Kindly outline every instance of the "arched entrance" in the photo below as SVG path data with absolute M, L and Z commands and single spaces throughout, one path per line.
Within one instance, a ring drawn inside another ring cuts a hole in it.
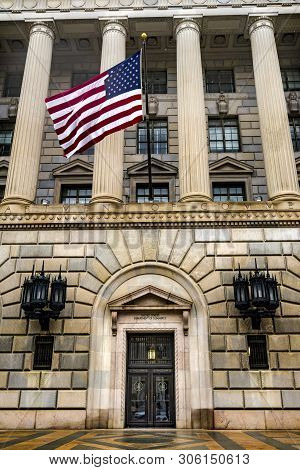
M 212 399 L 211 370 L 209 357 L 207 309 L 203 295 L 199 288 L 190 277 L 179 269 L 161 263 L 147 262 L 126 268 L 113 275 L 101 289 L 94 306 L 92 318 L 87 419 L 87 427 L 120 428 L 126 426 L 126 384 L 128 384 L 128 360 L 127 349 L 129 336 L 134 333 L 144 334 L 171 334 L 174 338 L 174 393 L 176 409 L 176 428 L 211 428 L 213 412 Z M 149 316 L 152 307 L 153 313 Z M 160 290 L 161 296 L 157 295 Z

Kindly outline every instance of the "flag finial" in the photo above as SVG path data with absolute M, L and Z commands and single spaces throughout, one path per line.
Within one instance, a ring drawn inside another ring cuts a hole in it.
M 141 35 L 141 39 L 144 41 L 147 40 L 148 36 L 147 33 L 143 32 Z

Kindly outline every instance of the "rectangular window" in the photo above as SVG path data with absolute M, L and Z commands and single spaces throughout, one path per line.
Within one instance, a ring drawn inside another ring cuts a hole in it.
M 234 76 L 233 70 L 206 70 L 205 74 L 206 84 L 206 93 L 219 93 L 224 92 L 231 93 L 235 92 Z
M 281 72 L 283 84 L 284 91 L 299 91 L 300 89 L 300 69 L 282 69 Z
M 167 72 L 165 71 L 149 71 L 147 75 L 148 79 L 148 93 L 155 94 L 166 94 L 167 92 Z
M 238 120 L 237 118 L 209 118 L 208 124 L 209 128 L 209 139 L 210 151 L 218 153 L 225 152 L 236 152 L 240 151 L 240 142 Z
M 61 203 L 66 204 L 88 204 L 91 198 L 92 194 L 92 185 L 62 185 L 61 190 Z
M 249 362 L 250 369 L 268 369 L 268 357 L 267 350 L 266 335 L 248 335 L 247 338 L 248 342 L 248 346 Z
M 52 361 L 53 348 L 54 338 L 53 336 L 36 336 L 35 341 L 35 348 L 33 365 L 33 369 L 42 369 L 49 370 L 51 369 Z
M 85 82 L 97 75 L 100 74 L 100 71 L 95 71 L 97 72 L 87 72 L 73 73 L 72 76 L 72 87 L 74 87 L 78 85 L 80 85 Z
M 150 120 L 149 124 L 150 128 L 150 132 L 151 154 L 168 154 L 168 125 L 167 120 Z M 137 147 L 137 153 L 142 154 L 147 154 L 147 135 L 146 122 L 142 122 L 138 124 Z
M 21 92 L 21 88 L 23 75 L 21 74 L 8 74 L 6 77 L 4 88 L 3 96 L 6 97 L 19 97 Z
M 294 151 L 300 151 L 300 118 L 298 117 L 290 117 L 289 120 L 291 136 L 293 145 Z
M 3 200 L 5 192 L 5 185 L 0 185 L 0 202 Z
M 153 187 L 153 201 L 155 202 L 162 203 L 169 202 L 169 184 L 167 183 L 156 183 L 152 185 Z M 142 183 L 136 185 L 136 202 L 139 203 L 149 202 L 149 185 L 147 184 L 142 184 Z
M 229 201 L 234 202 L 238 202 L 245 201 L 246 199 L 245 184 L 242 182 L 238 182 L 226 183 L 220 182 L 212 184 L 213 190 L 213 200 L 217 202 Z
M 0 124 L 0 156 L 9 156 L 11 152 L 11 148 L 13 137 L 14 123 L 10 122 L 3 122 L 1 123 Z

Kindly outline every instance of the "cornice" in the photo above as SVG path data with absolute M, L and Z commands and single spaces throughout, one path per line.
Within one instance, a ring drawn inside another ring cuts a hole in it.
M 265 202 L 225 203 L 216 203 L 164 204 L 131 204 L 125 205 L 103 204 L 80 206 L 59 205 L 55 206 L 39 206 L 29 205 L 24 207 L 18 206 L 8 206 L 4 205 L 0 207 L 0 230 L 35 230 L 96 229 L 109 229 L 156 227 L 174 228 L 181 227 L 209 227 L 213 228 L 226 227 L 291 227 L 300 226 L 300 204 L 296 201 L 286 201 L 278 203 Z

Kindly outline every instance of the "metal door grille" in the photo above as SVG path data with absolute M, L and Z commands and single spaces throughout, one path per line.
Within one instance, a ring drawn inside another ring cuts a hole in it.
M 130 335 L 128 343 L 128 367 L 149 366 L 163 366 L 172 367 L 173 363 L 173 335 L 144 335 Z M 155 359 L 151 358 L 150 350 L 154 350 Z
M 268 359 L 266 339 L 266 335 L 250 335 L 246 338 L 248 339 L 249 357 L 249 363 L 250 369 L 268 369 Z
M 53 348 L 54 338 L 53 336 L 37 336 L 35 340 L 35 347 L 34 360 L 33 369 L 45 369 L 47 370 L 51 369 L 52 361 Z

